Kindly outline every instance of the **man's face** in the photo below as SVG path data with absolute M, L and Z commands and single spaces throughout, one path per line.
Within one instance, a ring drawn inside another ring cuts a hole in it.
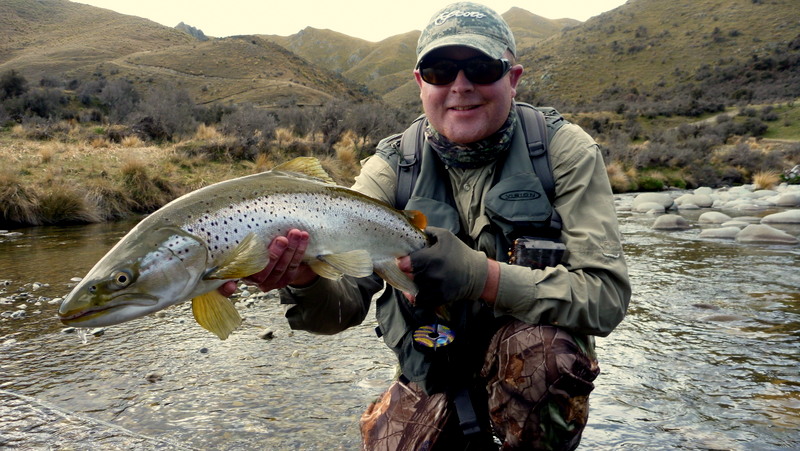
M 420 88 L 420 95 L 425 113 L 433 128 L 453 142 L 464 144 L 472 143 L 484 139 L 496 132 L 507 119 L 523 69 L 521 65 L 514 65 L 510 71 L 496 82 L 489 84 L 479 84 L 468 81 L 462 69 L 453 83 L 445 85 L 432 85 L 423 80 L 418 70 L 415 71 L 415 79 Z M 443 58 L 455 60 L 466 60 L 483 54 L 469 47 L 452 46 L 434 51 L 426 58 Z

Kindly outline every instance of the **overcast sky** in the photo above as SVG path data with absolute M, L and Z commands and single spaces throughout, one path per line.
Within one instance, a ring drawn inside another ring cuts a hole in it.
M 370 41 L 379 41 L 391 36 L 414 30 L 421 30 L 432 14 L 453 0 L 393 0 L 389 2 L 377 0 L 156 0 L 78 0 L 77 2 L 149 19 L 172 28 L 180 22 L 201 29 L 207 36 L 222 37 L 243 34 L 269 34 L 285 36 L 293 34 L 308 26 L 331 30 Z M 522 0 L 513 1 L 487 0 L 482 2 L 502 14 L 516 6 L 548 19 L 572 18 L 583 21 L 624 4 L 626 0 L 572 0 L 540 1 Z

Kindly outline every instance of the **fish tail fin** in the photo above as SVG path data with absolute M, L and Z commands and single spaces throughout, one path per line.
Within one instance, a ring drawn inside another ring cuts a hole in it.
M 242 319 L 232 302 L 217 291 L 215 290 L 199 296 L 192 299 L 192 309 L 195 319 L 199 325 L 218 336 L 221 340 L 225 340 L 230 334 L 230 333 L 241 325 Z
M 413 225 L 423 231 L 427 226 L 427 219 L 425 215 L 421 211 L 417 210 L 403 210 L 402 212 L 409 220 Z
M 418 294 L 418 289 L 413 280 L 409 278 L 407 274 L 401 271 L 397 264 L 395 259 L 389 259 L 376 263 L 375 272 L 384 280 L 392 286 L 406 293 L 414 295 Z

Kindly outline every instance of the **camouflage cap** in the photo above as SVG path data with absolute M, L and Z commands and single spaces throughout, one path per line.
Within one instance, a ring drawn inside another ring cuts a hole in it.
M 417 65 L 430 52 L 441 47 L 452 46 L 465 46 L 473 48 L 493 58 L 500 59 L 507 49 L 516 56 L 515 40 L 509 26 L 503 18 L 493 10 L 483 5 L 469 2 L 457 2 L 449 5 L 434 14 L 429 23 L 423 30 L 418 41 L 417 50 Z

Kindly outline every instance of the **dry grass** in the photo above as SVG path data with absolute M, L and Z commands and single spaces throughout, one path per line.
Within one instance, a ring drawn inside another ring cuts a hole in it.
M 780 174 L 776 171 L 762 171 L 754 174 L 753 177 L 753 184 L 756 189 L 772 189 L 776 187 L 781 181 Z
M 610 183 L 614 192 L 621 193 L 631 191 L 636 189 L 635 179 L 636 181 L 636 170 L 633 168 L 627 171 L 620 162 L 613 162 L 606 167 L 606 168 Z

